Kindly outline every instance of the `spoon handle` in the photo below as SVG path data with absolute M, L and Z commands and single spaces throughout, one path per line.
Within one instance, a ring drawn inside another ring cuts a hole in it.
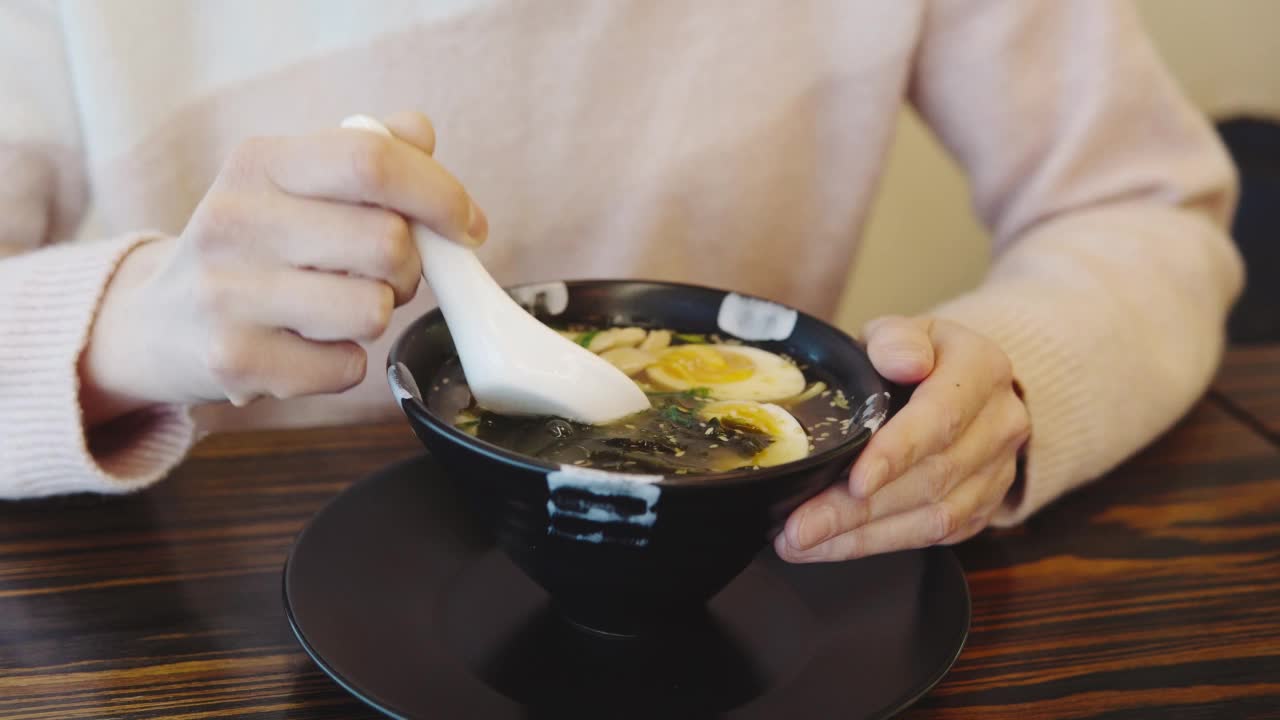
M 502 309 L 524 312 L 489 274 L 473 250 L 443 237 L 420 223 L 411 223 L 413 236 L 422 262 L 424 278 L 436 297 L 464 366 L 475 368 L 499 350 L 486 341 L 500 332 L 493 310 L 508 304 L 513 307 Z M 360 129 L 388 136 L 393 135 L 381 122 L 367 115 L 354 115 L 342 121 L 342 128 Z
M 521 317 L 527 314 L 486 270 L 473 250 L 442 237 L 419 223 L 413 223 L 412 228 L 423 266 L 423 275 L 435 295 L 464 366 L 473 369 L 497 362 L 503 355 L 502 345 L 516 339 L 503 336 L 512 333 L 511 325 L 502 321 L 503 317 Z

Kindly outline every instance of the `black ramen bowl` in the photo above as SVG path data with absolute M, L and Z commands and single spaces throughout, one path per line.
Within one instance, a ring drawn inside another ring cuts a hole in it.
M 868 440 L 906 394 L 876 374 L 863 348 L 845 333 L 813 317 L 774 303 L 706 287 L 643 281 L 578 281 L 521 286 L 508 290 L 522 305 L 549 324 L 602 326 L 633 325 L 734 337 L 816 368 L 846 394 L 855 413 L 854 430 L 837 445 L 784 465 L 703 475 L 673 475 L 651 483 L 630 481 L 625 474 L 585 471 L 524 456 L 472 436 L 429 410 L 422 392 L 456 353 L 447 327 L 438 309 L 425 315 L 407 327 L 390 350 L 387 371 L 392 389 L 418 437 L 458 483 L 472 508 L 511 560 L 545 589 L 568 620 L 594 631 L 624 635 L 638 634 L 680 613 L 694 612 L 739 574 L 776 534 L 792 510 L 842 476 Z

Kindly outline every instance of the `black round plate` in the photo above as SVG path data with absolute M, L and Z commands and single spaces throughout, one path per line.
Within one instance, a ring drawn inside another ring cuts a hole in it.
M 407 718 L 714 717 L 745 718 L 804 717 L 881 718 L 898 713 L 933 687 L 951 667 L 964 643 L 971 619 L 967 583 L 955 557 L 945 548 L 906 552 L 840 564 L 788 565 L 767 549 L 699 615 L 683 618 L 658 633 L 640 638 L 607 638 L 583 632 L 560 620 L 544 592 L 510 563 L 464 507 L 454 482 L 427 455 L 390 467 L 352 486 L 320 511 L 296 541 L 284 571 L 284 599 L 290 622 L 304 649 L 327 674 L 358 698 L 390 716 Z

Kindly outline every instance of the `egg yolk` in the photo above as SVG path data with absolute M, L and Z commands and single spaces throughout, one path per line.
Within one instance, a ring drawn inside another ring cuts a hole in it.
M 687 345 L 671 349 L 662 354 L 655 364 L 658 368 L 669 376 L 692 386 L 727 384 L 742 381 L 752 377 L 755 367 L 749 358 L 737 354 L 723 353 L 708 345 Z

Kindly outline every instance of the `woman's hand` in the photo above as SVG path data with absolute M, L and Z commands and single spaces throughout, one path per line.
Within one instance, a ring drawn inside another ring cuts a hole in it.
M 893 382 L 919 384 L 906 406 L 873 436 L 852 469 L 848 483 L 838 483 L 796 509 L 774 542 L 779 556 L 791 562 L 835 561 L 930 545 L 959 543 L 983 530 L 1015 481 L 1018 452 L 1029 437 L 1029 415 L 1015 390 L 1009 358 L 993 342 L 957 324 L 940 319 L 891 317 L 872 322 L 867 329 L 868 350 L 875 369 Z
M 143 245 L 126 258 L 108 287 L 81 362 L 82 402 L 89 424 L 150 404 L 222 401 L 244 404 L 263 394 L 279 398 L 344 391 L 365 377 L 367 357 L 358 342 L 375 339 L 387 328 L 393 308 L 414 297 L 422 266 L 407 222 L 418 221 L 454 241 L 477 245 L 487 235 L 487 221 L 458 181 L 433 159 L 434 130 L 425 116 L 407 112 L 387 119 L 394 138 L 357 130 L 336 129 L 307 136 L 252 139 L 234 150 L 178 239 Z

